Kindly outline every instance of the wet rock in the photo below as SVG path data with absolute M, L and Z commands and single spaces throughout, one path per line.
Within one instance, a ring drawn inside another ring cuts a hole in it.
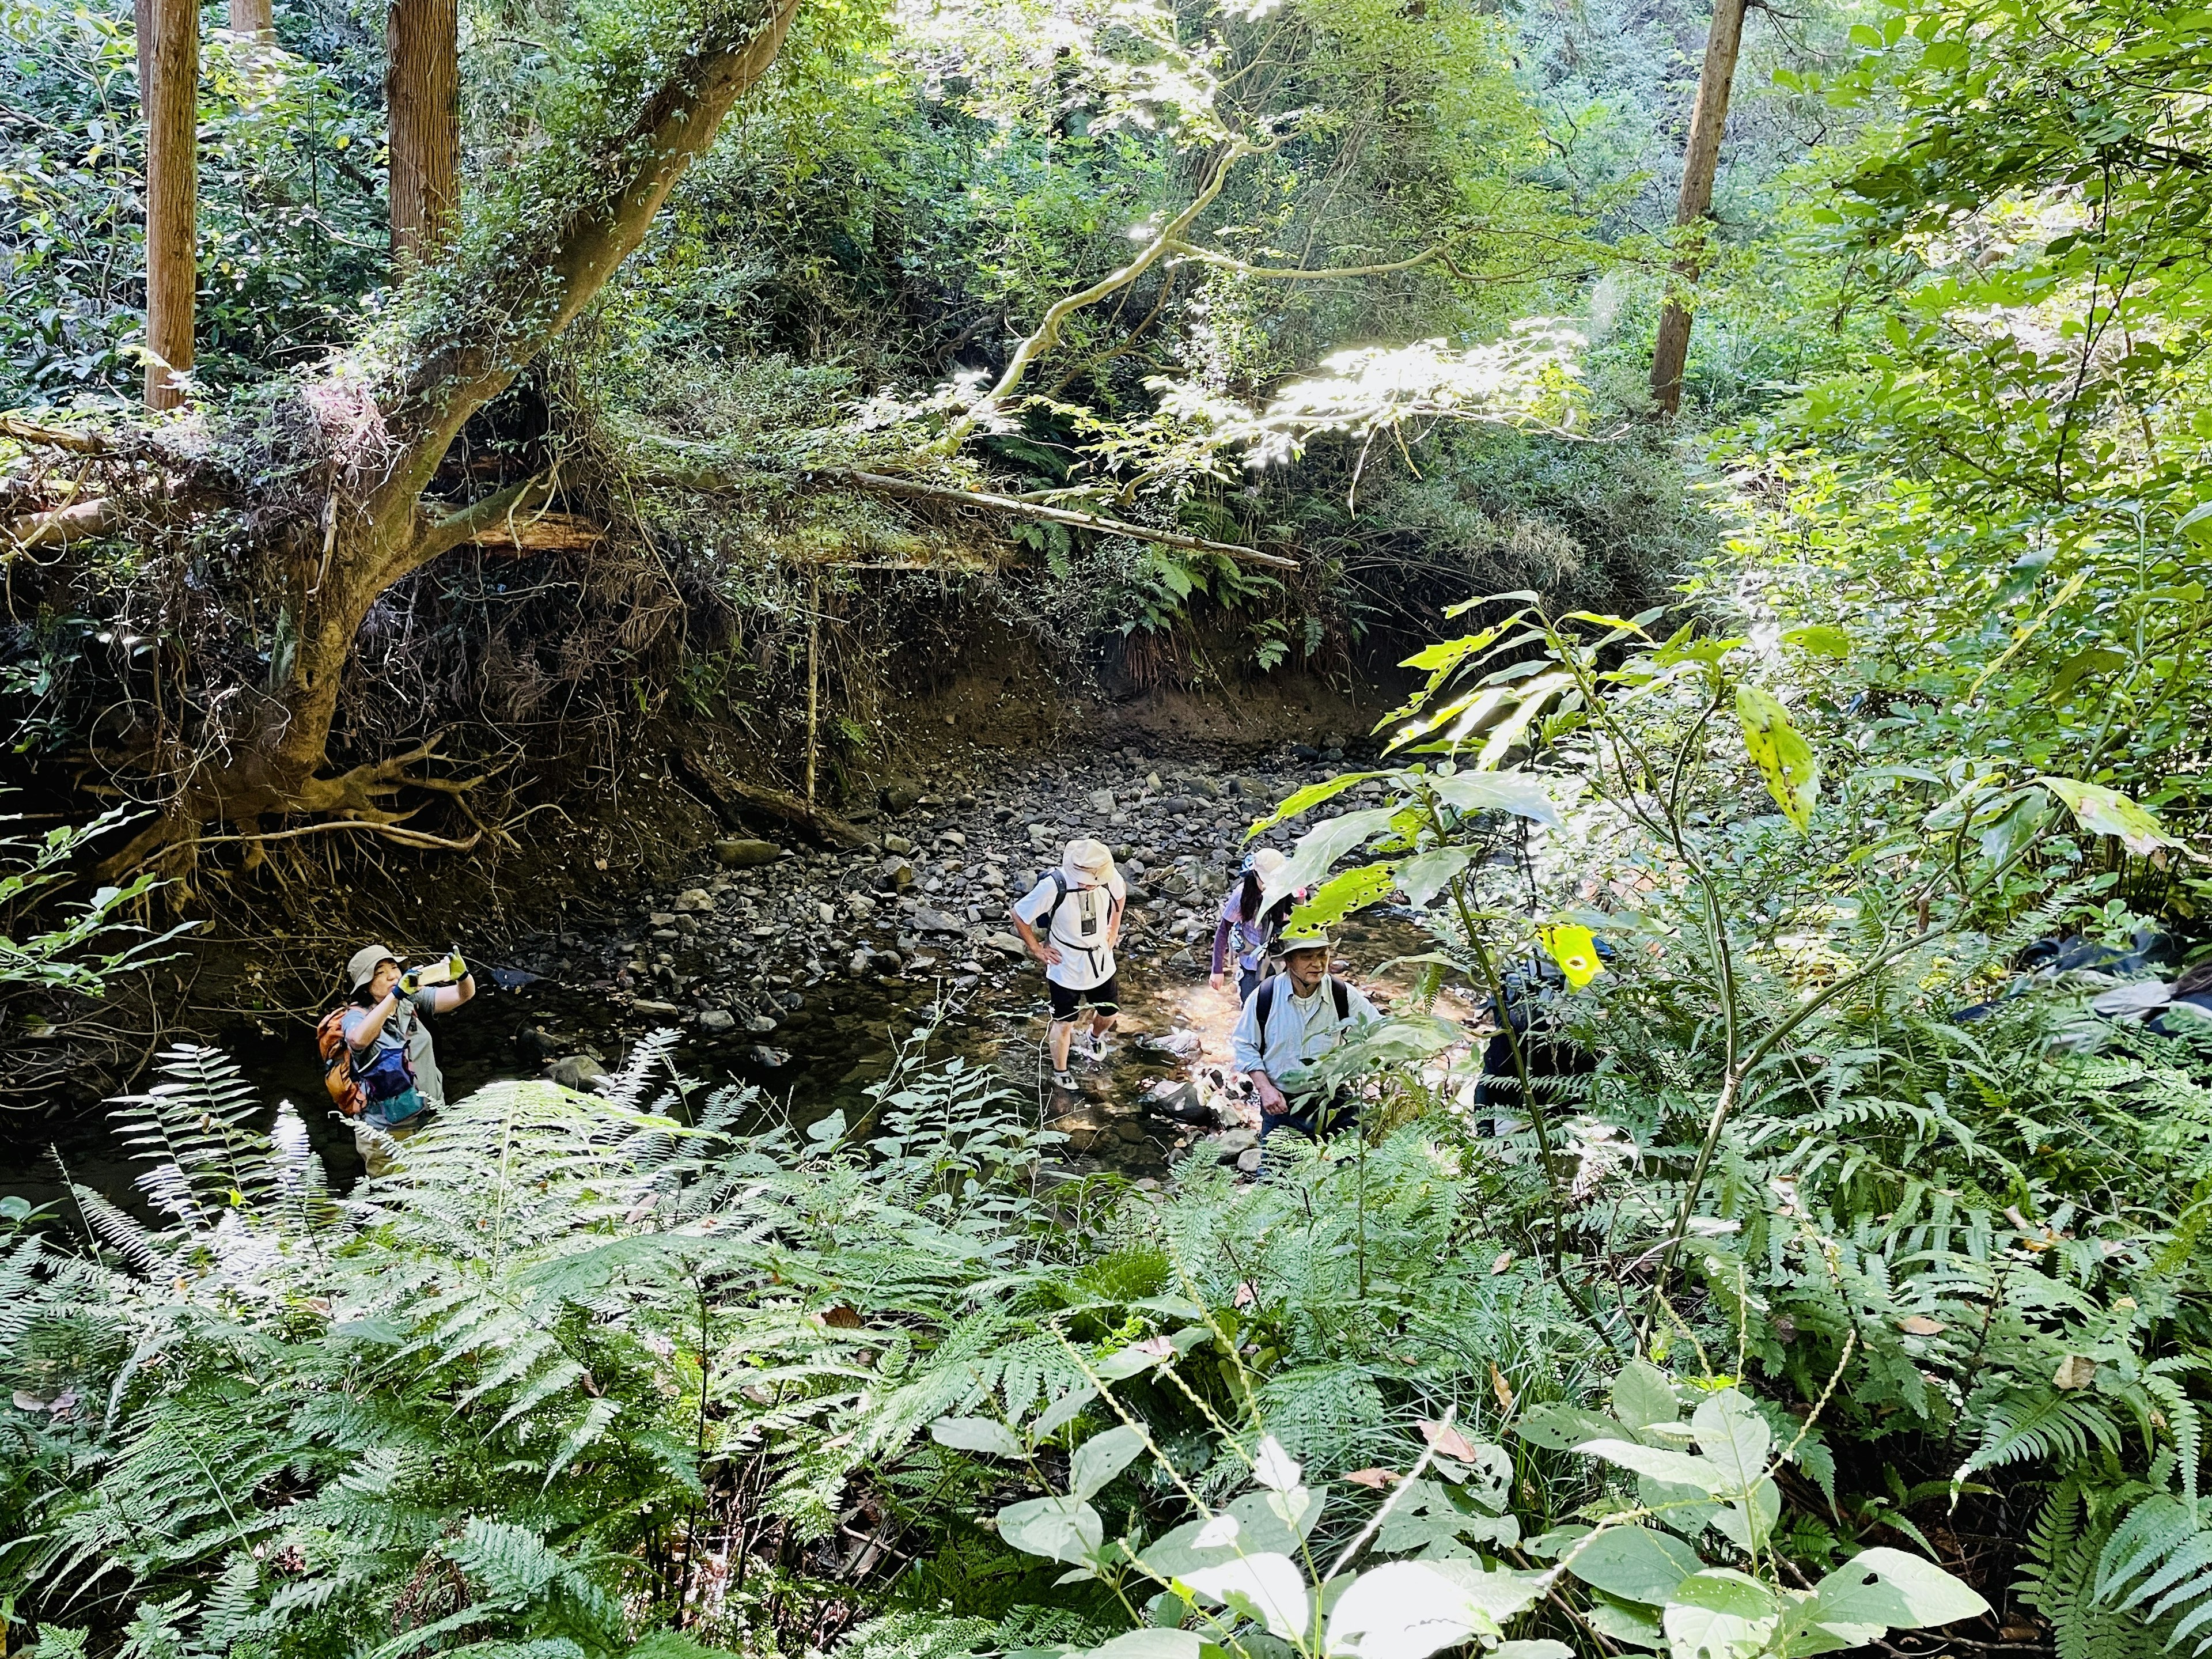
M 782 849 L 774 843 L 763 841 L 737 838 L 724 838 L 713 842 L 713 850 L 717 860 L 726 867 L 742 867 L 763 866 L 774 863 L 781 856 Z
M 968 837 L 963 831 L 949 829 L 940 832 L 937 838 L 939 842 L 964 849 L 968 844 Z
M 1248 1127 L 1240 1127 L 1226 1131 L 1212 1138 L 1214 1145 L 1225 1162 L 1236 1155 L 1258 1146 L 1258 1132 Z
M 896 812 L 906 812 L 922 801 L 925 792 L 920 785 L 910 779 L 895 777 L 885 781 L 879 792 L 879 799 L 887 810 Z
M 834 905 L 826 901 L 817 902 L 816 911 L 819 921 L 825 926 L 834 925 L 836 920 L 836 912 Z
M 1247 799 L 1256 800 L 1271 795 L 1273 792 L 1268 785 L 1255 776 L 1245 775 L 1235 778 L 1232 781 L 1237 793 Z
M 658 1018 L 674 1017 L 681 1012 L 676 1005 L 661 1000 L 637 998 L 633 1000 L 631 1006 L 635 1012 Z M 665 975 L 672 979 L 673 974 Z
M 733 1030 L 736 1023 L 733 1016 L 727 1011 L 717 1008 L 702 1009 L 696 1017 L 696 1022 L 702 1031 L 715 1035 L 725 1034 Z
M 1102 788 L 1091 793 L 1087 799 L 1093 811 L 1103 815 L 1113 813 L 1116 807 L 1115 793 L 1109 788 Z
M 1115 1133 L 1123 1143 L 1141 1143 L 1146 1139 L 1145 1131 L 1139 1124 L 1133 1121 L 1124 1121 L 1115 1123 Z
M 874 915 L 878 908 L 877 901 L 870 895 L 856 893 L 849 896 L 847 902 L 848 908 L 856 919 L 866 921 Z
M 749 1056 L 754 1064 L 770 1069 L 781 1067 L 788 1062 L 790 1057 L 787 1052 L 764 1045 L 755 1045 L 749 1052 Z
M 1212 779 L 1203 775 L 1194 775 L 1184 781 L 1191 794 L 1211 799 L 1220 799 L 1224 794 L 1222 787 Z
M 851 975 L 857 978 L 869 971 L 873 959 L 873 952 L 865 947 L 860 947 L 854 951 L 848 963 L 848 972 Z
M 1006 956 L 1019 958 L 1028 956 L 1027 948 L 1018 936 L 1009 932 L 997 931 L 988 934 L 982 943 L 988 947 Z
M 905 837 L 896 835 L 888 835 L 882 838 L 882 845 L 886 853 L 896 855 L 910 854 L 915 851 L 915 842 Z
M 765 1036 L 777 1030 L 778 1022 L 775 1018 L 763 1015 L 757 1014 L 746 1020 L 746 1030 L 750 1035 Z
M 1197 810 L 1197 800 L 1192 795 L 1178 793 L 1163 797 L 1154 804 L 1155 811 L 1163 815 L 1177 817 L 1184 817 Z
M 913 884 L 916 878 L 913 866 L 905 858 L 895 856 L 884 859 L 878 867 L 878 883 L 902 891 Z
M 1238 1153 L 1234 1161 L 1235 1166 L 1242 1174 L 1256 1174 L 1262 1166 L 1262 1153 L 1261 1148 L 1255 1146 Z
M 696 887 L 679 893 L 675 899 L 673 908 L 679 913 L 698 913 L 713 912 L 715 903 L 714 896 L 702 887 Z
M 964 933 L 966 927 L 965 921 L 940 909 L 921 908 L 916 911 L 914 919 L 915 925 L 920 932 L 944 933 Z
M 548 1079 L 562 1087 L 580 1091 L 591 1089 L 596 1082 L 607 1077 L 605 1068 L 596 1060 L 586 1054 L 571 1054 L 556 1059 L 546 1067 L 545 1075 Z

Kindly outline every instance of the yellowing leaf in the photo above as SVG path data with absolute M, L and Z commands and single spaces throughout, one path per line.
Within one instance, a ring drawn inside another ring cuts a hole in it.
M 1847 657 L 1850 651 L 1850 637 L 1842 628 L 1826 624 L 1809 624 L 1784 630 L 1780 636 L 1784 643 L 1794 646 L 1812 654 L 1836 658 Z
M 1583 989 L 1603 969 L 1591 930 L 1584 927 L 1559 924 L 1540 930 L 1544 946 L 1559 967 L 1571 988 Z
M 2146 808 L 2118 792 L 2094 783 L 2044 775 L 2035 780 L 2066 805 L 2083 830 L 2092 834 L 2116 836 L 2129 852 L 2146 857 L 2163 848 L 2179 847 L 2182 843 L 2166 834 L 2154 816 Z
M 1802 832 L 1807 830 L 1819 794 L 1820 775 L 1818 762 L 1808 743 L 1792 726 L 1782 704 L 1769 694 L 1746 684 L 1738 688 L 1736 704 L 1748 751 L 1783 814 Z

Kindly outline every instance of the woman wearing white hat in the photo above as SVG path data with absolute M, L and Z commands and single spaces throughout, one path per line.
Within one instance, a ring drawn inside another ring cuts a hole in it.
M 1052 1018 L 1048 1032 L 1055 1087 L 1073 1091 L 1075 1083 L 1067 1068 L 1069 1050 L 1080 1011 L 1087 1006 L 1091 1015 L 1085 1049 L 1092 1060 L 1103 1062 L 1119 1006 L 1117 971 L 1114 951 L 1121 936 L 1127 889 L 1115 867 L 1110 849 L 1095 839 L 1079 838 L 1066 844 L 1061 867 L 1049 872 L 1011 909 L 1013 922 L 1030 953 L 1044 965 L 1052 1003 Z
M 1287 863 L 1286 854 L 1272 848 L 1261 848 L 1247 858 L 1239 872 L 1239 878 L 1221 903 L 1212 948 L 1210 983 L 1217 990 L 1224 984 L 1232 940 L 1237 944 L 1237 993 L 1240 1002 L 1248 1000 L 1265 975 L 1266 961 L 1292 908 L 1296 895 L 1286 894 L 1269 906 L 1264 897 L 1265 883 Z

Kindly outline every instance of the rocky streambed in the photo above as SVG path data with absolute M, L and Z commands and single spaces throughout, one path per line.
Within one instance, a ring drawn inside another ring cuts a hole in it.
M 841 1110 L 855 1122 L 902 1052 L 990 1065 L 1041 1121 L 1066 1133 L 1066 1167 L 1158 1179 L 1187 1155 L 1253 1161 L 1257 1117 L 1228 1070 L 1236 996 L 1206 983 L 1215 915 L 1246 852 L 1245 829 L 1289 793 L 1356 764 L 1328 750 L 1283 748 L 1226 765 L 1202 757 L 1121 750 L 1053 756 L 951 749 L 927 775 L 892 777 L 849 815 L 867 844 L 842 851 L 732 840 L 700 848 L 685 876 L 637 896 L 629 907 L 490 943 L 485 919 L 453 912 L 428 923 L 437 936 L 386 942 L 422 955 L 458 944 L 482 969 L 476 1000 L 434 1021 L 441 1066 L 455 1096 L 500 1077 L 541 1075 L 584 1089 L 612 1073 L 649 1032 L 675 1029 L 679 1071 L 705 1087 L 749 1083 L 801 1122 Z M 1125 1011 L 1109 1063 L 1079 1072 L 1074 1098 L 1046 1088 L 1044 978 L 1012 933 L 1006 909 L 1079 834 L 1113 846 L 1132 900 L 1119 957 Z M 173 1037 L 214 1042 L 235 1057 L 265 1102 L 295 1101 L 335 1181 L 348 1185 L 360 1172 L 349 1128 L 327 1109 L 307 1012 L 247 1016 Z M 0 1189 L 52 1203 L 66 1199 L 61 1172 L 128 1203 L 138 1170 L 99 1117 L 86 1117 L 0 1151 Z M 1339 968 L 1387 1007 L 1412 977 L 1385 964 L 1427 944 L 1412 921 L 1371 912 L 1340 926 Z M 1303 820 L 1261 838 L 1285 848 L 1310 823 Z M 1323 811 L 1349 807 L 1377 790 L 1363 785 Z M 1449 992 L 1437 1012 L 1474 1018 Z
M 852 817 L 869 844 L 842 853 L 728 841 L 702 851 L 691 873 L 611 924 L 522 938 L 514 966 L 542 977 L 507 1000 L 518 1062 L 573 1086 L 592 1086 L 646 1032 L 672 1025 L 683 1033 L 678 1060 L 691 1076 L 751 1081 L 788 1097 L 802 1117 L 856 1109 L 919 1030 L 934 1054 L 959 1053 L 996 1067 L 1068 1141 L 1073 1163 L 1156 1176 L 1196 1147 L 1230 1159 L 1249 1150 L 1256 1117 L 1226 1072 L 1236 998 L 1206 983 L 1216 910 L 1247 850 L 1245 829 L 1290 792 L 1343 769 L 1341 750 L 1283 749 L 1228 769 L 1206 759 L 1151 756 L 1134 749 L 1055 757 L 952 757 L 928 776 L 890 778 Z M 1075 1100 L 1045 1089 L 1043 977 L 1012 933 L 1006 910 L 1080 834 L 1112 845 L 1131 897 L 1120 961 L 1126 1012 L 1108 1064 L 1082 1072 Z M 1407 920 L 1369 916 L 1344 927 L 1343 966 L 1385 1005 L 1407 976 L 1375 972 L 1389 957 L 1423 949 L 1423 934 Z M 1261 841 L 1286 847 L 1308 824 L 1270 830 Z

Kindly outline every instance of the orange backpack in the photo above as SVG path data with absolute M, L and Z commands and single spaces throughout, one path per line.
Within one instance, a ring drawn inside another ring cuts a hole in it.
M 367 1095 L 354 1076 L 351 1052 L 342 1029 L 344 1017 L 351 1009 L 351 1004 L 342 1004 L 323 1018 L 317 1027 L 317 1042 L 323 1063 L 325 1088 L 341 1114 L 348 1117 L 360 1116 L 367 1103 Z

